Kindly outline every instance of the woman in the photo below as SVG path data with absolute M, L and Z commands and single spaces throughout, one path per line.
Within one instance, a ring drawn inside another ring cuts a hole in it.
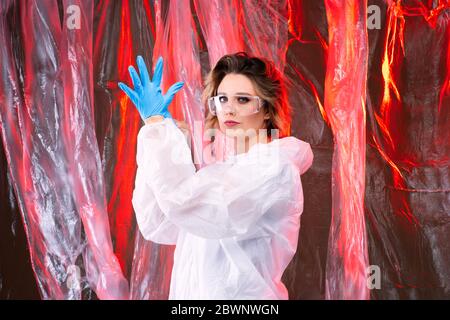
M 183 83 L 175 83 L 165 95 L 161 95 L 162 58 L 158 60 L 152 82 L 149 76 L 143 59 L 138 56 L 139 77 L 134 67 L 129 67 L 135 90 L 121 83 L 120 87 L 133 101 L 145 122 L 138 135 L 137 158 L 138 169 L 132 200 L 139 228 L 145 239 L 158 243 L 176 245 L 169 299 L 288 299 L 287 289 L 281 281 L 282 274 L 296 252 L 301 214 L 303 210 L 303 194 L 300 176 L 312 165 L 313 155 L 309 144 L 289 135 L 289 108 L 280 75 L 270 62 L 241 53 L 223 56 L 210 73 L 204 94 L 204 100 L 208 107 L 206 127 L 217 128 L 229 141 L 243 141 L 242 148 L 236 148 L 234 154 L 226 154 L 222 161 L 217 161 L 197 171 L 192 161 L 190 149 L 182 132 L 171 119 L 168 106 Z M 264 135 L 254 133 L 266 131 L 269 139 Z M 274 139 L 273 134 L 278 132 L 280 139 Z

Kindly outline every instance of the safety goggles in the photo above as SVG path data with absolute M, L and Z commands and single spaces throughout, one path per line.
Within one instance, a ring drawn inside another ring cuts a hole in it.
M 224 95 L 218 95 L 212 97 L 208 99 L 208 104 L 209 110 L 215 117 L 219 114 L 223 114 L 227 112 L 232 111 L 242 116 L 246 116 L 254 114 L 259 112 L 262 106 L 263 101 L 260 97 L 256 96 L 246 95 L 234 95 L 230 96 Z

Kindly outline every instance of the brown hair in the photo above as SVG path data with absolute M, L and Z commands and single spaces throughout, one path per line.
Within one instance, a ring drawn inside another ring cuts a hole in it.
M 226 55 L 221 58 L 207 76 L 203 93 L 202 100 L 206 110 L 206 118 L 205 129 L 218 127 L 218 121 L 217 116 L 212 115 L 209 111 L 207 104 L 208 98 L 216 95 L 220 83 L 227 74 L 234 73 L 247 76 L 255 86 L 255 90 L 258 96 L 263 99 L 263 103 L 264 111 L 269 113 L 270 118 L 265 121 L 265 127 L 268 131 L 268 137 L 271 133 L 271 129 L 278 129 L 280 139 L 290 135 L 291 110 L 288 101 L 285 86 L 280 73 L 271 61 L 262 58 L 252 57 L 243 51 L 238 53 Z

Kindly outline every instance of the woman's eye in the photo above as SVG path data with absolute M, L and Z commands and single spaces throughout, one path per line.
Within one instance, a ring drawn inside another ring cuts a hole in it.
M 251 100 L 247 97 L 238 97 L 237 99 L 240 104 L 245 104 L 249 102 Z
M 222 103 L 224 103 L 228 101 L 227 97 L 225 96 L 219 96 L 219 101 Z

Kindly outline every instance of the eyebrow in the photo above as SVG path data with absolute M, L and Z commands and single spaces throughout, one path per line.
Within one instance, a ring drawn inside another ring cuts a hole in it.
M 247 95 L 252 96 L 254 95 L 247 92 L 238 92 L 234 94 L 237 95 Z M 223 92 L 219 92 L 216 94 L 221 95 L 227 95 L 227 94 Z

